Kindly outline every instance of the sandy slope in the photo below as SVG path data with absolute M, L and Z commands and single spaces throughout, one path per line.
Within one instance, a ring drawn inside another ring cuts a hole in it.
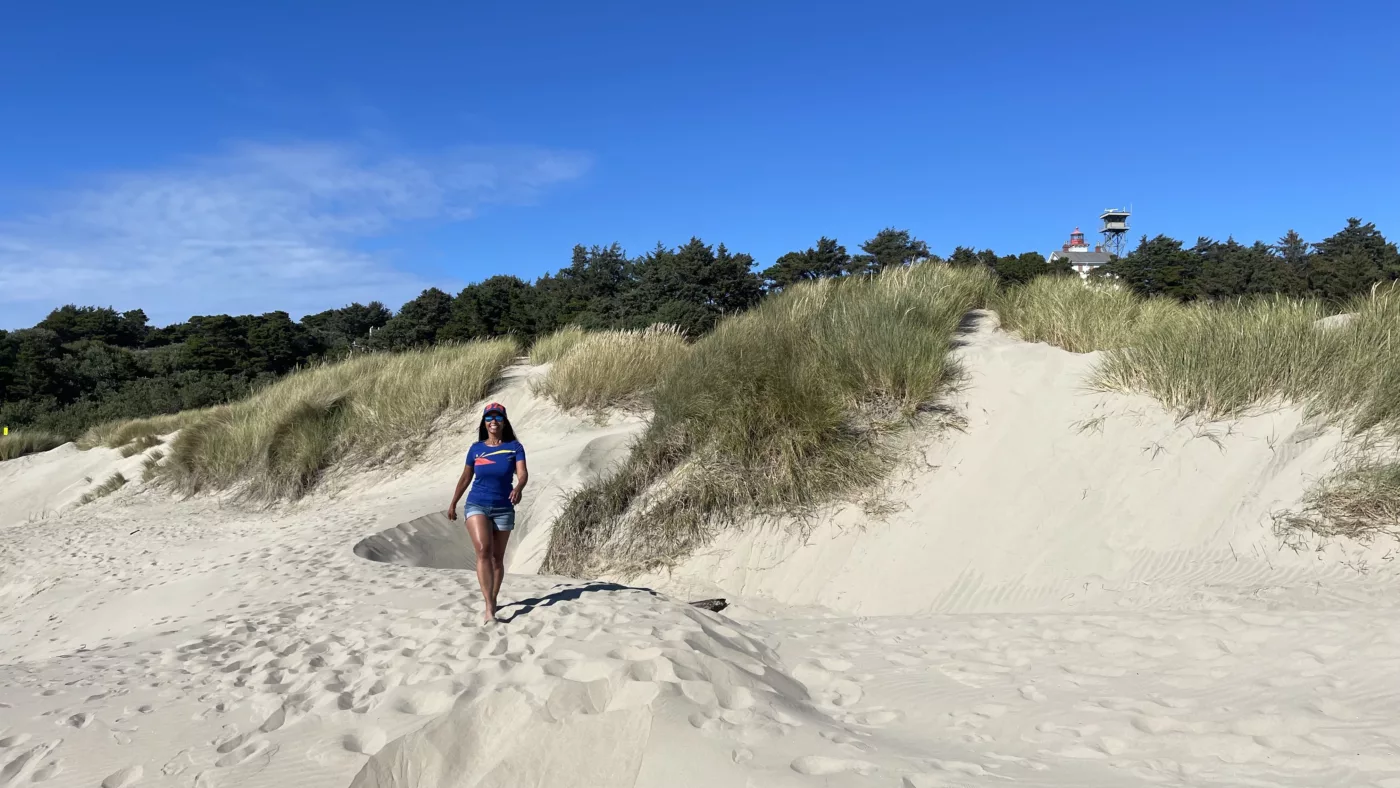
M 1299 411 L 1288 409 L 1222 423 L 1179 421 L 1148 397 L 1097 394 L 1084 388 L 1097 354 L 1073 354 L 1042 344 L 1025 343 L 994 329 L 996 316 L 987 314 L 957 352 L 970 378 L 955 403 L 966 423 L 962 430 L 934 436 L 922 444 L 920 466 L 900 474 L 889 492 L 896 511 L 873 518 L 856 506 L 841 507 L 820 519 L 805 540 L 780 527 L 753 527 L 696 555 L 665 577 L 644 578 L 647 582 L 697 589 L 716 583 L 729 593 L 760 595 L 788 604 L 816 604 L 861 615 L 973 611 L 1061 611 L 1198 606 L 1215 594 L 1230 595 L 1259 587 L 1351 579 L 1362 564 L 1386 572 L 1392 546 L 1329 545 L 1321 555 L 1282 549 L 1272 529 L 1272 515 L 1295 505 L 1309 484 L 1333 467 L 1341 435 L 1304 422 Z
M 210 498 L 178 501 L 132 484 L 105 500 L 40 521 L 8 517 L 0 553 L 0 786 L 865 786 L 1400 785 L 1400 613 L 1385 548 L 1348 546 L 1299 557 L 1277 548 L 1259 517 L 1297 498 L 1302 480 L 1325 469 L 1333 436 L 1308 430 L 1287 413 L 1242 422 L 1217 445 L 1168 420 L 1150 402 L 1078 392 L 1085 359 L 983 331 L 962 352 L 974 378 L 964 397 L 968 431 L 929 445 L 931 468 L 906 473 L 899 492 L 910 509 L 863 525 L 847 511 L 802 543 L 758 528 L 690 561 L 660 589 L 514 574 L 506 579 L 507 623 L 481 628 L 474 575 L 451 567 L 469 555 L 441 515 L 469 437 L 445 439 L 419 467 L 392 477 L 358 477 L 336 492 L 268 512 Z M 560 494 L 620 455 L 639 423 L 588 424 L 533 399 L 519 369 L 493 397 L 508 403 L 529 450 L 534 480 L 509 562 L 515 573 L 537 568 Z M 62 450 L 1 467 L 4 511 L 19 511 L 126 460 Z M 716 586 L 746 593 L 725 615 L 705 612 L 680 601 Z M 1103 428 L 1077 432 L 1071 424 L 1100 414 Z M 1365 573 L 1339 565 L 1362 554 L 1371 561 Z M 93 465 L 77 476 L 59 467 L 78 460 Z

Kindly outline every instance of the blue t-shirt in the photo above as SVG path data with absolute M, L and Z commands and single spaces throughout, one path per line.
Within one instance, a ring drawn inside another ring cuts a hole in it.
M 525 450 L 518 441 L 508 441 L 496 446 L 489 446 L 483 442 L 476 442 L 469 448 L 465 462 L 473 466 L 474 476 L 470 489 L 466 497 L 466 503 L 488 506 L 511 506 L 509 496 L 512 489 L 516 462 L 525 460 Z

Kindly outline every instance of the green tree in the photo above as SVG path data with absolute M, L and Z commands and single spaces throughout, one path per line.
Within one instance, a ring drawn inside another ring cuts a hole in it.
M 241 365 L 245 373 L 281 375 L 288 373 L 325 350 L 326 346 L 305 327 L 292 321 L 286 312 L 278 311 L 247 319 L 246 339 L 249 358 Z
M 1040 276 L 1056 273 L 1063 273 L 1069 270 L 1068 264 L 1052 267 L 1040 252 L 1027 252 L 1019 255 L 1010 255 L 999 257 L 993 269 L 1000 281 L 1005 284 L 1024 284 Z
M 396 315 L 370 337 L 368 344 L 375 349 L 399 350 L 435 344 L 439 332 L 451 322 L 453 298 L 436 287 L 426 289 L 416 298 L 404 304 Z
M 848 274 L 852 268 L 852 259 L 845 248 L 834 239 L 822 236 L 814 247 L 785 254 L 761 274 L 769 290 L 780 290 L 798 282 L 822 278 L 839 277 Z
M 949 259 L 949 264 L 955 267 L 967 267 L 976 266 L 981 264 L 981 259 L 975 250 L 969 247 L 957 246 L 954 250 Z
M 56 363 L 54 373 L 71 388 L 65 400 L 72 401 L 83 399 L 100 399 L 115 392 L 128 382 L 142 377 L 145 372 L 133 351 L 97 340 L 83 339 L 68 345 L 65 353 Z
M 536 334 L 535 290 L 529 284 L 514 276 L 498 275 L 467 287 L 453 301 L 451 320 L 439 334 L 439 340 L 450 339 L 461 340 L 475 338 L 514 335 L 528 340 Z
M 1172 297 L 1182 300 L 1191 300 L 1197 296 L 1200 265 L 1200 257 L 1192 252 L 1184 249 L 1181 241 L 1162 235 L 1149 239 L 1144 235 L 1137 248 L 1127 256 L 1103 266 L 1104 273 L 1115 276 L 1130 288 L 1143 295 Z
M 244 370 L 248 357 L 246 326 L 237 319 L 227 315 L 191 316 L 182 349 L 180 364 L 181 368 L 228 373 L 238 373 Z
M 721 243 L 716 249 L 693 237 L 688 243 L 674 251 L 660 245 L 645 257 L 633 263 L 637 281 L 625 300 L 630 325 L 638 327 L 667 318 L 684 318 L 680 328 L 688 334 L 697 335 L 710 330 L 721 315 L 742 311 L 756 304 L 762 295 L 762 283 L 752 269 L 754 260 L 748 254 L 733 254 Z M 682 308 L 682 304 L 700 309 Z
M 12 355 L 13 359 L 8 392 L 12 399 L 36 399 L 44 397 L 66 398 L 72 394 L 68 382 L 58 376 L 59 365 L 64 354 L 61 339 L 55 331 L 42 328 L 33 328 L 13 332 L 10 337 L 13 344 Z
M 364 306 L 357 302 L 341 308 L 328 310 L 303 317 L 299 323 L 318 337 L 322 343 L 328 347 L 347 346 L 367 338 L 371 331 L 385 325 L 392 317 L 392 313 L 380 301 L 373 301 Z
M 1275 254 L 1292 269 L 1295 275 L 1306 281 L 1311 269 L 1313 254 L 1310 245 L 1294 230 L 1290 229 L 1273 247 Z
M 142 310 L 131 310 L 120 314 L 110 307 L 77 306 L 70 304 L 54 310 L 35 327 L 55 331 L 63 344 L 83 340 L 95 340 L 121 347 L 139 347 L 148 333 L 147 318 Z
M 901 230 L 890 227 L 882 230 L 861 245 L 861 249 L 866 254 L 855 256 L 854 261 L 856 270 L 865 273 L 877 273 L 892 266 L 904 266 L 929 258 L 930 254 L 926 243 L 913 237 L 908 230 Z
M 1371 222 L 1363 224 L 1356 218 L 1351 218 L 1344 229 L 1317 244 L 1309 275 L 1309 283 L 1312 293 L 1324 298 L 1339 299 L 1365 292 L 1376 282 L 1400 277 L 1400 255 L 1395 244 L 1388 241 Z
M 9 331 L 0 329 L 0 404 L 11 399 L 11 387 L 13 382 L 16 357 L 18 350 L 18 344 Z
M 1202 237 L 1190 251 L 1199 257 L 1198 295 L 1208 299 L 1220 299 L 1238 297 L 1246 293 L 1252 276 L 1255 263 L 1251 258 L 1248 248 L 1241 245 L 1232 238 L 1223 243 Z
M 613 328 L 623 324 L 622 300 L 635 283 L 633 264 L 616 243 L 606 247 L 576 245 L 573 250 L 570 266 L 551 276 L 547 275 L 536 281 L 536 331 L 546 333 L 568 324 L 576 324 L 589 329 Z

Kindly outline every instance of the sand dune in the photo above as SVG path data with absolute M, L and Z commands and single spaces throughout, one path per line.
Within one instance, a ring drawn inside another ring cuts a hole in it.
M 484 628 L 465 534 L 441 515 L 470 437 L 447 434 L 419 465 L 403 473 L 354 476 L 297 504 L 256 511 L 213 496 L 180 501 L 135 483 L 83 508 L 71 507 L 88 483 L 142 459 L 65 448 L 1 465 L 0 616 L 0 786 L 716 786 L 867 786 L 1400 785 L 1400 621 L 1389 545 L 1334 544 L 1320 552 L 1282 550 L 1268 528 L 1268 513 L 1296 502 L 1306 482 L 1329 469 L 1338 437 L 1283 411 L 1220 425 L 1177 424 L 1151 401 L 1082 391 L 1088 358 L 1014 340 L 985 325 L 960 352 L 972 378 L 956 404 L 967 420 L 965 432 L 927 438 L 928 465 L 903 471 L 890 493 L 904 508 L 878 520 L 842 507 L 804 537 L 758 525 L 722 541 L 665 577 L 588 580 L 535 576 L 562 494 L 622 455 L 641 422 L 617 417 L 605 425 L 563 414 L 529 394 L 530 368 L 517 368 L 493 398 L 508 402 L 530 454 L 533 480 L 508 562 L 502 623 Z M 734 605 L 718 614 L 684 603 L 722 592 Z

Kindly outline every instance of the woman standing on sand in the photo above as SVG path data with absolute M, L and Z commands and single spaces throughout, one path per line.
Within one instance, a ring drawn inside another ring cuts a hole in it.
M 478 428 L 478 440 L 468 450 L 464 469 L 458 481 L 447 515 L 450 520 L 455 520 L 458 503 L 470 484 L 463 512 L 476 554 L 476 571 L 485 603 L 484 622 L 495 621 L 498 595 L 503 576 L 503 561 L 515 516 L 514 509 L 528 480 L 525 451 L 517 440 L 503 405 L 494 402 L 487 405 Z

